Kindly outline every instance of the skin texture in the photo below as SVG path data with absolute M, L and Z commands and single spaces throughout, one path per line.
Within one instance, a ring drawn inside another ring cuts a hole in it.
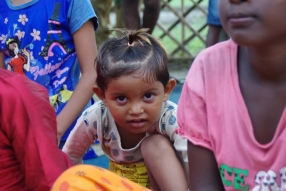
M 141 28 L 150 28 L 149 33 L 151 34 L 153 30 L 156 25 L 160 12 L 160 0 L 144 0 L 144 6 L 143 17 L 142 26 L 140 23 L 139 8 L 139 0 L 123 0 L 123 17 L 125 28 L 137 30 Z
M 186 179 L 187 175 L 185 174 L 184 169 L 188 169 L 187 164 L 183 160 L 179 153 L 176 152 L 171 141 L 162 135 L 160 134 L 155 134 L 143 140 L 141 147 L 141 150 L 144 161 L 147 167 L 149 179 L 150 180 L 151 190 L 156 191 L 166 191 L 183 190 L 187 190 L 188 186 Z
M 121 137 L 122 147 L 125 149 L 133 148 L 138 144 L 145 135 L 146 132 L 152 132 L 156 129 L 150 129 L 151 126 L 156 123 L 160 116 L 161 111 L 164 101 L 167 101 L 169 96 L 173 89 L 175 84 L 174 79 L 170 80 L 165 89 L 162 83 L 158 81 L 156 81 L 149 83 L 145 82 L 142 78 L 135 77 L 137 76 L 127 75 L 129 76 L 122 76 L 115 80 L 112 80 L 108 85 L 107 89 L 104 93 L 98 88 L 94 86 L 94 91 L 109 109 L 115 121 L 116 121 L 117 127 Z
M 144 79 L 136 77 L 136 73 L 132 75 L 125 75 L 113 80 L 109 83 L 105 92 L 102 92 L 98 87 L 94 86 L 94 91 L 97 95 L 109 109 L 117 125 L 118 131 L 120 133 L 122 148 L 127 149 L 135 147 L 145 136 L 147 132 L 152 133 L 155 129 L 153 125 L 157 122 L 160 116 L 163 104 L 168 98 L 176 84 L 175 79 L 170 79 L 165 88 L 162 83 L 158 81 L 149 82 L 145 82 Z M 144 159 L 150 180 L 151 190 L 158 191 L 187 190 L 187 181 L 182 164 L 178 158 L 170 140 L 159 134 L 153 134 L 143 141 L 141 148 L 142 155 Z
M 95 70 L 94 63 L 96 57 L 97 51 L 96 42 L 94 32 L 94 28 L 92 22 L 88 21 L 77 31 L 73 34 L 73 38 L 81 72 L 81 77 L 70 99 L 62 110 L 57 117 L 58 139 L 59 141 L 63 135 L 73 121 L 81 112 L 89 101 L 93 94 L 92 88 L 94 84 L 97 75 Z
M 255 1 L 239 3 L 228 3 L 229 5 L 222 4 L 227 0 L 222 0 L 220 4 L 221 16 L 222 23 L 234 41 L 239 44 L 238 64 L 240 81 L 240 87 L 249 112 L 250 117 L 253 125 L 254 134 L 258 142 L 264 144 L 270 142 L 274 135 L 278 123 L 284 109 L 286 101 L 285 97 L 286 93 L 285 89 L 286 85 L 286 71 L 285 66 L 286 56 L 285 52 L 286 44 L 286 24 L 282 18 L 286 16 L 285 7 L 286 9 L 286 2 L 282 0 L 269 1 L 265 0 L 257 2 Z M 235 22 L 230 19 L 226 19 L 232 14 L 240 13 L 249 16 L 249 21 L 242 23 Z
M 19 5 L 32 1 L 30 0 L 11 0 L 11 3 L 14 5 Z
M 219 43 L 219 39 L 220 33 L 222 29 L 222 27 L 221 26 L 209 25 L 208 28 L 209 26 L 208 34 L 207 32 L 206 47 L 207 47 L 211 46 L 217 43 L 218 41 Z
M 97 53 L 97 47 L 96 43 L 93 23 L 89 20 L 79 29 L 73 34 L 73 38 L 81 72 L 81 77 L 71 97 L 66 105 L 61 112 L 57 115 L 57 131 L 58 143 L 66 131 L 79 114 L 80 114 L 88 102 L 91 98 L 93 94 L 92 88 L 95 82 L 96 76 L 97 76 L 94 64 Z M 3 52 L 0 52 L 0 68 L 5 68 L 4 56 Z M 13 0 L 12 3 L 14 5 L 20 5 L 28 2 L 31 0 Z
M 238 62 L 239 79 L 240 87 L 243 97 L 247 107 L 252 124 L 255 137 L 258 142 L 262 144 L 269 143 L 273 137 L 286 103 L 286 71 L 285 67 L 286 59 L 286 23 L 284 18 L 286 17 L 286 1 L 282 0 L 254 0 L 250 1 L 220 0 L 220 16 L 223 27 L 231 38 L 239 45 L 237 62 Z M 214 154 L 210 150 L 189 143 L 188 148 L 190 180 L 189 186 L 191 190 L 199 191 L 204 190 L 224 190 L 220 178 L 218 168 Z

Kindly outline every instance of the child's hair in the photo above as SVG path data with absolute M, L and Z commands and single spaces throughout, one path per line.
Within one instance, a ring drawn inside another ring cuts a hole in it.
M 162 83 L 164 87 L 165 87 L 169 80 L 169 73 L 167 65 L 167 54 L 163 46 L 160 41 L 152 36 L 148 33 L 148 29 L 141 29 L 137 31 L 131 30 L 122 30 L 117 29 L 117 37 L 112 38 L 103 43 L 99 51 L 97 59 L 97 64 L 96 68 L 98 76 L 96 82 L 98 86 L 104 93 L 110 81 L 119 78 L 120 76 L 134 74 L 136 73 L 136 77 L 141 77 L 147 82 L 158 81 Z

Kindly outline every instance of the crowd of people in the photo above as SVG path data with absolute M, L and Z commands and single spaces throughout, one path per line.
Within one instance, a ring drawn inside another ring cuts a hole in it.
M 186 77 L 178 104 L 172 102 L 168 99 L 176 84 L 176 80 L 169 76 L 167 53 L 160 40 L 151 35 L 160 13 L 160 0 L 153 1 L 147 0 L 142 1 L 145 7 L 142 22 L 139 15 L 139 1 L 123 0 L 116 5 L 122 5 L 122 21 L 126 29 L 117 29 L 115 38 L 109 36 L 107 13 L 113 1 L 91 0 L 6 0 L 0 2 L 0 177 L 0 190 L 11 191 L 18 191 L 119 190 L 139 190 L 170 191 L 205 190 L 220 191 L 224 190 L 281 191 L 286 190 L 286 153 L 282 149 L 285 142 L 286 130 L 285 123 L 286 85 L 285 54 L 286 14 L 286 0 L 210 0 L 207 22 L 209 26 L 205 49 L 196 57 Z M 99 141 L 102 150 L 109 160 L 109 170 L 94 166 L 81 164 L 83 156 L 95 141 Z M 222 30 L 226 32 L 229 39 L 219 39 Z M 94 94 L 99 100 L 94 101 Z

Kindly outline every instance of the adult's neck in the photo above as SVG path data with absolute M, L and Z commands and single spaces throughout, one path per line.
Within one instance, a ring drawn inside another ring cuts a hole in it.
M 31 1 L 32 0 L 10 0 L 11 4 L 15 6 L 21 5 L 27 3 Z
M 240 49 L 240 59 L 247 61 L 254 75 L 260 80 L 272 82 L 285 82 L 286 80 L 286 38 L 284 42 L 282 41 L 278 43 L 270 43 L 266 45 L 262 46 L 255 47 L 241 46 Z

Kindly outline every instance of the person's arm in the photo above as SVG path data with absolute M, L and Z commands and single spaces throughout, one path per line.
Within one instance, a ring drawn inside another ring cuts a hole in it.
M 93 144 L 96 139 L 97 141 L 97 130 L 94 126 L 96 123 L 96 116 L 94 111 L 96 110 L 90 108 L 95 106 L 93 105 L 85 111 L 82 113 L 89 113 L 88 116 L 81 116 L 78 120 L 75 126 L 71 132 L 62 150 L 66 153 L 74 165 L 75 164 L 79 164 L 82 162 L 82 158 L 86 152 L 89 147 Z
M 189 185 L 190 191 L 223 191 L 224 189 L 220 175 L 217 163 L 215 158 L 213 152 L 204 147 L 198 146 L 195 145 L 190 142 L 188 142 L 188 148 L 189 170 Z
M 206 47 L 209 47 L 219 42 L 219 37 L 222 30 L 222 26 L 208 25 L 209 29 L 208 27 L 208 31 L 206 41 Z
M 4 53 L 2 52 L 0 52 L 0 68 L 6 69 L 5 64 L 4 57 Z
M 167 107 L 169 108 L 165 113 L 161 119 L 161 123 L 166 124 L 163 129 L 163 125 L 158 125 L 160 126 L 158 130 L 161 133 L 169 138 L 169 139 L 173 144 L 173 146 L 176 151 L 176 155 L 184 169 L 186 179 L 188 179 L 188 165 L 187 146 L 187 139 L 183 138 L 178 134 L 176 132 L 177 127 L 178 129 L 177 118 L 177 105 L 171 102 L 172 101 L 167 101 Z M 174 109 L 169 109 L 172 107 Z
M 178 134 L 176 132 L 177 127 L 178 129 L 177 116 L 177 105 L 174 103 L 168 100 L 166 103 L 165 107 L 169 108 L 165 111 L 165 112 L 161 118 L 160 124 L 159 125 L 157 131 L 166 136 L 171 140 L 175 149 L 182 155 L 182 159 L 183 159 L 185 163 L 188 163 L 187 149 L 187 139 L 183 138 Z M 169 109 L 172 108 L 174 109 Z M 161 125 L 164 124 L 166 125 Z
M 188 187 L 187 180 L 185 173 L 184 168 L 179 157 L 178 157 L 176 152 L 171 142 L 168 137 L 164 136 L 161 134 L 152 134 L 146 138 L 142 141 L 141 148 L 142 156 L 147 169 L 148 174 L 150 182 L 150 187 L 152 190 L 171 191 L 179 190 L 182 191 L 187 191 Z
M 1 119 L 2 117 L 1 126 L 11 143 L 15 156 L 17 160 L 20 167 L 19 169 L 23 173 L 28 190 L 38 190 L 36 191 L 48 190 L 59 175 L 71 165 L 68 157 L 57 147 L 56 118 L 54 111 L 49 102 L 47 90 L 43 87 L 30 80 L 24 76 L 19 75 L 15 77 L 8 78 L 2 90 L 0 98 L 1 102 L 0 107 Z
M 57 117 L 58 141 L 59 141 L 65 132 L 75 119 L 80 114 L 91 98 L 93 94 L 92 88 L 95 83 L 96 77 L 97 76 L 95 68 L 95 59 L 97 54 L 97 50 L 94 30 L 94 26 L 91 20 L 89 20 L 78 30 L 73 34 L 74 43 L 75 43 L 76 52 L 80 67 L 81 71 L 81 77 L 71 97 L 63 109 Z

